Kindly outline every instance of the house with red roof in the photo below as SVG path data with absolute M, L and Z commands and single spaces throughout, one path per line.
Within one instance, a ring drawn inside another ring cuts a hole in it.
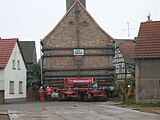
M 133 72 L 134 74 L 134 66 L 135 62 L 133 56 L 134 51 L 135 47 L 135 40 L 131 39 L 133 40 L 129 39 L 115 39 L 116 48 L 115 49 L 115 54 L 113 62 L 115 67 L 115 70 L 116 80 L 123 80 L 127 77 L 130 77 Z
M 136 101 L 141 102 L 160 102 L 160 21 L 153 21 L 149 22 L 143 22 L 141 23 L 137 39 L 135 49 L 134 55 L 136 62 L 136 71 L 135 75 L 136 83 Z
M 19 44 L 19 40 L 17 38 L 13 38 L 11 39 L 0 39 L 0 90 L 3 91 L 4 97 L 4 99 L 3 97 L 5 103 L 10 103 L 16 101 L 25 101 L 26 99 L 26 67 L 23 55 L 22 54 L 21 49 Z

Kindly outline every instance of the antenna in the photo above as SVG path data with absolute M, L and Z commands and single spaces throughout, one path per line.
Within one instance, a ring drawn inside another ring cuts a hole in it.
M 130 38 L 131 34 L 130 35 L 130 30 L 136 29 L 134 28 L 130 28 L 130 25 L 128 21 L 127 23 L 127 29 L 123 29 L 123 31 L 127 31 L 128 33 L 128 40 Z
M 128 32 L 128 38 L 130 38 L 130 33 L 129 22 L 127 22 Z

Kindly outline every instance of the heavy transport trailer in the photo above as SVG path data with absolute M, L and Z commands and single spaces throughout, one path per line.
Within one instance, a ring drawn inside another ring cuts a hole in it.
M 64 79 L 64 89 L 59 89 L 58 92 L 59 90 L 58 100 L 61 101 L 66 101 L 70 100 L 77 101 L 91 101 L 89 102 L 96 101 L 104 101 L 104 103 L 107 99 L 107 97 L 105 93 L 105 88 L 94 88 L 91 86 L 95 83 L 94 78 L 90 77 L 86 78 L 68 78 Z

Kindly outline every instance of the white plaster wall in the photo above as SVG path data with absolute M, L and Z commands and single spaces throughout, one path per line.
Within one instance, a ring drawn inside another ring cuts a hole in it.
M 23 98 L 25 97 L 26 99 L 26 69 L 25 64 L 22 58 L 22 55 L 21 54 L 18 46 L 17 43 L 16 44 L 13 51 L 11 56 L 9 60 L 5 69 L 4 76 L 5 74 L 5 99 Z M 9 92 L 10 88 L 9 89 L 10 85 L 10 81 L 14 81 L 14 94 L 10 94 Z M 23 83 L 23 94 L 19 94 L 19 81 L 22 81 Z M 13 69 L 12 66 L 12 60 L 15 60 L 15 63 L 16 69 Z M 18 59 L 20 62 L 20 70 L 18 70 L 17 61 Z
M 0 90 L 4 90 L 4 69 L 1 69 L 0 72 Z

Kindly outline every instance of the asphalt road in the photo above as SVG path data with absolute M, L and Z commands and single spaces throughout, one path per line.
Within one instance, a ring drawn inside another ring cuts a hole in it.
M 107 102 L 46 102 L 42 103 L 38 102 L 25 102 L 27 103 L 10 104 L 4 105 L 0 105 L 0 110 L 6 110 L 7 108 L 10 118 L 10 120 L 160 120 L 160 115 L 149 113 L 142 112 L 129 109 L 125 108 L 121 108 L 117 106 L 111 105 L 111 103 Z

